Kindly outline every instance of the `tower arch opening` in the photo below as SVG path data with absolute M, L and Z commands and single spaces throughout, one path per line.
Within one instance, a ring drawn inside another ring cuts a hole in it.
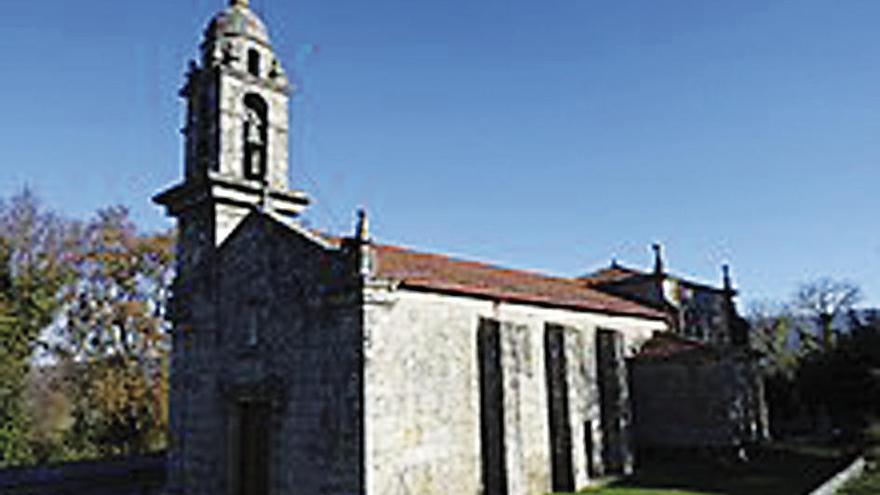
M 258 77 L 260 76 L 261 68 L 260 53 L 256 49 L 252 48 L 248 50 L 247 59 L 248 71 L 252 76 Z
M 249 93 L 244 98 L 244 123 L 243 127 L 244 153 L 244 178 L 252 180 L 265 180 L 267 169 L 268 131 L 268 105 L 262 97 L 253 93 Z

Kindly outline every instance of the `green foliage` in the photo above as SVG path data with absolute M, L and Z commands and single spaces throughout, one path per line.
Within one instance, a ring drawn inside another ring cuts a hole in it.
M 64 260 L 74 246 L 76 226 L 65 222 L 45 210 L 30 191 L 26 190 L 0 207 L 0 426 L 0 466 L 33 462 L 39 459 L 31 441 L 32 422 L 24 397 L 26 378 L 31 367 L 31 358 L 38 346 L 40 333 L 52 322 L 60 306 L 60 301 L 57 296 L 60 288 L 72 280 L 72 274 Z
M 24 437 L 24 416 L 21 410 L 20 392 L 21 388 L 21 369 L 24 360 L 17 359 L 15 332 L 18 328 L 18 321 L 13 311 L 12 294 L 12 278 L 10 267 L 10 252 L 8 242 L 0 236 L 0 466 L 22 463 L 30 457 Z
M 837 493 L 837 495 L 875 495 L 880 493 L 880 467 L 873 465 L 868 467 L 860 477 L 844 485 Z
M 42 463 L 78 459 L 76 452 L 64 441 L 73 423 L 71 391 L 64 381 L 67 373 L 62 366 L 44 367 L 34 367 L 28 375 L 24 398 L 24 402 L 30 418 L 29 445 L 36 462 Z
M 860 297 L 860 290 L 853 285 L 828 279 L 821 280 L 801 285 L 789 309 L 779 307 L 752 312 L 751 320 L 754 348 L 761 353 L 772 427 L 775 436 L 787 433 L 811 433 L 843 435 L 857 440 L 872 417 L 880 416 L 880 319 L 876 314 L 864 319 L 848 308 Z
M 749 312 L 749 321 L 752 332 L 751 344 L 753 349 L 761 354 L 761 365 L 765 376 L 779 376 L 785 378 L 792 378 L 797 370 L 799 355 L 798 350 L 791 345 L 792 337 L 796 330 L 793 316 L 784 308 L 777 308 L 765 303 L 761 305 L 755 305 Z
M 801 399 L 803 407 L 818 421 L 817 427 L 826 430 L 830 428 L 848 438 L 856 440 L 866 440 L 865 431 L 873 418 L 880 414 L 880 366 L 880 320 L 862 321 L 853 313 L 850 317 L 850 330 L 840 333 L 832 349 L 820 349 L 809 353 L 801 359 L 794 386 Z
M 63 325 L 59 327 L 60 340 L 52 348 L 52 353 L 60 359 L 75 363 L 75 367 L 82 368 L 70 381 L 76 395 L 77 430 L 101 456 L 151 452 L 165 447 L 167 424 L 167 323 L 164 317 L 171 276 L 173 240 L 169 235 L 144 236 L 139 234 L 124 208 L 112 208 L 101 211 L 85 229 L 82 249 L 72 262 L 78 280 L 63 292 Z
M 84 224 L 60 218 L 45 209 L 28 190 L 0 205 L 0 467 L 152 451 L 164 448 L 167 426 L 167 333 L 164 309 L 169 290 L 174 239 L 170 234 L 140 235 L 123 207 L 99 211 L 94 220 Z

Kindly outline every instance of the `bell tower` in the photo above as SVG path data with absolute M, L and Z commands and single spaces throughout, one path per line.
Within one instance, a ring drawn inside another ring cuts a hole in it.
M 229 301 L 218 289 L 218 248 L 247 216 L 257 211 L 276 217 L 295 218 L 310 204 L 306 193 L 288 188 L 288 155 L 289 97 L 293 90 L 271 45 L 266 26 L 250 9 L 247 0 L 233 0 L 213 17 L 205 30 L 198 60 L 191 60 L 180 95 L 186 104 L 186 119 L 182 130 L 184 149 L 182 181 L 152 198 L 178 221 L 176 273 L 170 310 L 173 327 L 170 363 L 170 419 L 169 494 L 226 493 L 227 473 L 219 463 L 205 461 L 218 449 L 217 436 L 226 427 L 217 408 L 218 368 L 223 366 L 220 344 L 222 325 L 220 308 Z
M 213 17 L 206 29 L 200 48 L 200 61 L 190 61 L 185 83 L 180 93 L 186 104 L 186 120 L 182 133 L 184 137 L 184 181 L 153 199 L 167 208 L 170 215 L 180 218 L 181 236 L 191 222 L 184 218 L 192 209 L 212 208 L 210 224 L 199 226 L 215 246 L 219 245 L 250 211 L 258 209 L 289 216 L 297 216 L 310 203 L 305 193 L 288 189 L 288 161 L 289 97 L 293 89 L 272 47 L 265 24 L 249 9 L 248 0 L 231 0 L 228 7 Z

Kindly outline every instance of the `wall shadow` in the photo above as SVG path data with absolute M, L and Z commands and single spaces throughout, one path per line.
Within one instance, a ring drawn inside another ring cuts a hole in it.
M 840 452 L 829 449 L 795 449 L 788 447 L 764 447 L 750 451 L 746 462 L 729 455 L 688 452 L 654 452 L 641 456 L 635 475 L 613 483 L 612 487 L 689 490 L 724 495 L 800 495 L 808 493 L 846 466 L 851 459 Z

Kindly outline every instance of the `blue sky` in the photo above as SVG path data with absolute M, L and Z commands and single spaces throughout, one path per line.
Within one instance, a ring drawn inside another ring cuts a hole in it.
M 306 217 L 311 224 L 337 233 L 350 230 L 355 207 L 367 205 L 378 240 L 562 275 L 575 275 L 606 265 L 613 256 L 629 264 L 649 265 L 651 242 L 664 242 L 671 269 L 711 282 L 720 279 L 719 264 L 729 260 L 745 300 L 788 297 L 800 281 L 822 275 L 852 280 L 865 288 L 867 304 L 880 304 L 880 195 L 876 193 L 880 178 L 880 3 L 875 0 L 639 0 L 445 0 L 431 3 L 395 0 L 251 0 L 269 26 L 277 52 L 300 87 L 292 107 L 291 185 L 310 191 L 316 203 Z M 104 204 L 125 203 L 147 230 L 171 225 L 147 198 L 180 177 L 182 107 L 176 93 L 208 19 L 226 3 L 222 0 L 44 0 L 5 3 L 0 23 L 0 47 L 5 61 L 0 82 L 0 197 L 30 184 L 50 205 L 73 216 L 85 216 Z

